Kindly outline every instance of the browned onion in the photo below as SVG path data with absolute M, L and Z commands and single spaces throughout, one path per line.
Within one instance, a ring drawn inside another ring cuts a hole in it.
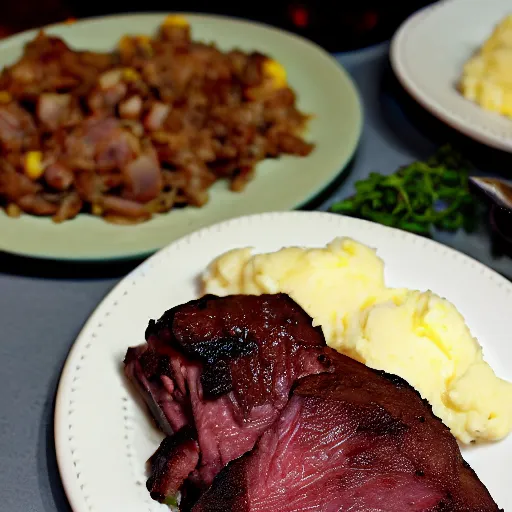
M 61 121 L 69 109 L 72 98 L 70 94 L 66 94 L 44 93 L 39 96 L 36 107 L 36 114 L 39 120 L 49 128 L 55 130 L 60 125 Z
M 141 203 L 145 203 L 157 197 L 162 189 L 163 183 L 161 169 L 156 156 L 151 153 L 144 153 L 136 159 L 123 168 L 123 172 L 125 176 L 127 188 L 127 194 L 129 198 Z
M 83 203 L 79 196 L 76 192 L 72 192 L 64 198 L 60 204 L 58 209 L 56 213 L 54 214 L 53 219 L 54 222 L 59 223 L 73 218 L 77 216 L 82 209 Z
M 144 125 L 146 129 L 150 131 L 154 131 L 159 130 L 162 126 L 170 111 L 170 106 L 160 102 L 154 102 L 144 120 Z
M 143 205 L 134 201 L 115 196 L 107 195 L 102 197 L 101 204 L 105 212 L 133 219 L 142 218 L 148 218 L 150 215 Z
M 119 113 L 122 118 L 127 119 L 138 119 L 141 113 L 143 104 L 142 99 L 138 96 L 131 96 L 130 98 L 120 103 L 119 108 Z
M 72 185 L 74 178 L 73 174 L 69 168 L 60 162 L 56 162 L 49 165 L 45 170 L 44 177 L 47 184 L 51 187 L 56 190 L 63 191 L 68 189 Z
M 56 213 L 58 209 L 58 205 L 46 200 L 43 196 L 29 194 L 22 197 L 18 199 L 17 203 L 24 212 L 40 216 L 45 216 L 52 215 Z

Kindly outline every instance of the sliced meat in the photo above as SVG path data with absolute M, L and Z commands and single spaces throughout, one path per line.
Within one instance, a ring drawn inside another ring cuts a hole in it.
M 31 115 L 21 107 L 14 103 L 0 106 L 0 150 L 7 152 L 11 152 L 24 151 L 37 148 L 39 139 L 35 123 Z
M 293 391 L 290 401 L 274 425 L 265 432 L 252 452 L 232 462 L 217 475 L 213 484 L 193 508 L 192 512 L 334 512 L 343 511 L 366 512 L 498 512 L 498 508 L 485 487 L 462 457 L 455 439 L 441 421 L 433 415 L 430 407 L 403 379 L 373 370 L 329 349 L 333 372 L 302 378 Z
M 89 118 L 77 126 L 65 139 L 65 151 L 74 168 L 95 170 L 95 158 L 99 145 L 106 140 L 109 140 L 118 129 L 119 124 L 118 120 L 111 118 Z
M 95 148 L 95 156 L 97 168 L 99 172 L 109 171 L 115 169 L 120 169 L 124 166 L 128 165 L 137 155 L 140 150 L 140 144 L 138 139 L 129 131 L 118 127 L 110 133 L 108 137 L 98 143 Z
M 119 121 L 114 118 L 90 118 L 76 126 L 65 140 L 65 150 L 69 165 L 74 168 L 91 170 L 96 169 L 100 172 L 109 171 L 113 169 L 120 169 L 136 157 L 140 149 L 138 139 L 128 130 L 123 129 Z
M 321 330 L 312 326 L 312 319 L 285 294 L 272 295 L 216 297 L 210 295 L 169 310 L 157 321 L 151 321 L 146 332 L 147 345 L 129 350 L 125 360 L 127 375 L 138 387 L 163 431 L 168 434 L 175 432 L 188 425 L 195 429 L 200 452 L 200 462 L 189 479 L 200 489 L 207 487 L 223 466 L 252 448 L 259 437 L 275 420 L 287 402 L 290 389 L 296 380 L 303 376 L 324 371 L 327 367 L 323 355 L 325 343 Z
M 164 501 L 166 497 L 175 495 L 179 490 L 183 482 L 196 467 L 199 459 L 199 447 L 197 443 L 193 429 L 187 426 L 183 428 L 175 434 L 166 438 L 149 461 L 151 466 L 151 476 L 147 482 L 147 487 L 150 492 L 152 498 L 157 501 Z

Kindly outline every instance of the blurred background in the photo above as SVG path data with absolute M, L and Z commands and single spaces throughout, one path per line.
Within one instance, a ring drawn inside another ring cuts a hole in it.
M 15 1 L 2 2 L 2 15 L 0 21 L 0 37 L 31 28 L 37 27 L 71 18 L 81 18 L 122 12 L 181 11 L 225 14 L 265 22 L 302 35 L 318 43 L 329 51 L 334 52 L 359 48 L 388 39 L 401 22 L 414 11 L 433 2 L 422 0 L 410 0 L 406 2 L 399 0 L 382 1 L 360 0 L 333 1 L 321 0 L 312 1 L 302 0 L 261 0 L 254 2 L 231 2 L 220 0 L 214 2 L 201 0 L 178 1 L 146 0 L 140 4 L 134 3 L 129 6 L 126 1 L 114 0 L 94 1 L 80 0 L 19 0 Z

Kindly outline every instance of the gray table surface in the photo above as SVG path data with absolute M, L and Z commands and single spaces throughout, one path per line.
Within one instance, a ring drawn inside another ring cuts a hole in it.
M 136 263 L 87 267 L 62 264 L 57 265 L 0 255 L 0 390 L 0 511 L 49 512 L 70 510 L 62 488 L 55 458 L 53 438 L 53 411 L 55 394 L 60 372 L 68 352 L 81 327 L 102 298 Z M 412 160 L 427 157 L 439 145 L 447 141 L 456 141 L 487 173 L 503 173 L 512 168 L 512 157 L 487 149 L 458 135 L 434 119 L 415 104 L 399 86 L 389 68 L 386 44 L 361 51 L 339 55 L 338 59 L 352 75 L 360 90 L 365 110 L 365 124 L 360 146 L 347 174 L 310 206 L 325 210 L 334 200 L 350 195 L 355 182 L 374 170 L 390 172 Z M 439 236 L 439 240 L 460 250 L 487 264 L 508 277 L 512 276 L 512 260 L 495 249 L 487 231 L 483 229 L 475 235 L 456 234 Z

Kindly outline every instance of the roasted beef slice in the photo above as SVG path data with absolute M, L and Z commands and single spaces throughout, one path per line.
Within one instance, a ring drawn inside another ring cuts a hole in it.
M 157 321 L 151 321 L 146 331 L 146 344 L 128 350 L 125 360 L 125 372 L 141 392 L 160 427 L 170 438 L 165 440 L 151 461 L 153 474 L 147 484 L 153 498 L 160 501 L 176 492 L 190 472 L 189 481 L 200 490 L 207 488 L 224 465 L 252 449 L 260 435 L 274 423 L 283 407 L 287 404 L 291 387 L 301 377 L 327 370 L 325 341 L 320 328 L 312 327 L 312 319 L 286 294 L 254 296 L 235 295 L 222 298 L 210 295 L 169 310 Z
M 334 372 L 308 376 L 301 379 L 293 390 L 290 400 L 278 419 L 262 436 L 253 450 L 229 464 L 216 477 L 212 485 L 193 508 L 193 512 L 410 512 L 498 512 L 498 508 L 485 487 L 462 457 L 455 439 L 438 418 L 433 415 L 430 406 L 401 378 L 372 370 L 357 362 L 332 351 L 329 357 Z

